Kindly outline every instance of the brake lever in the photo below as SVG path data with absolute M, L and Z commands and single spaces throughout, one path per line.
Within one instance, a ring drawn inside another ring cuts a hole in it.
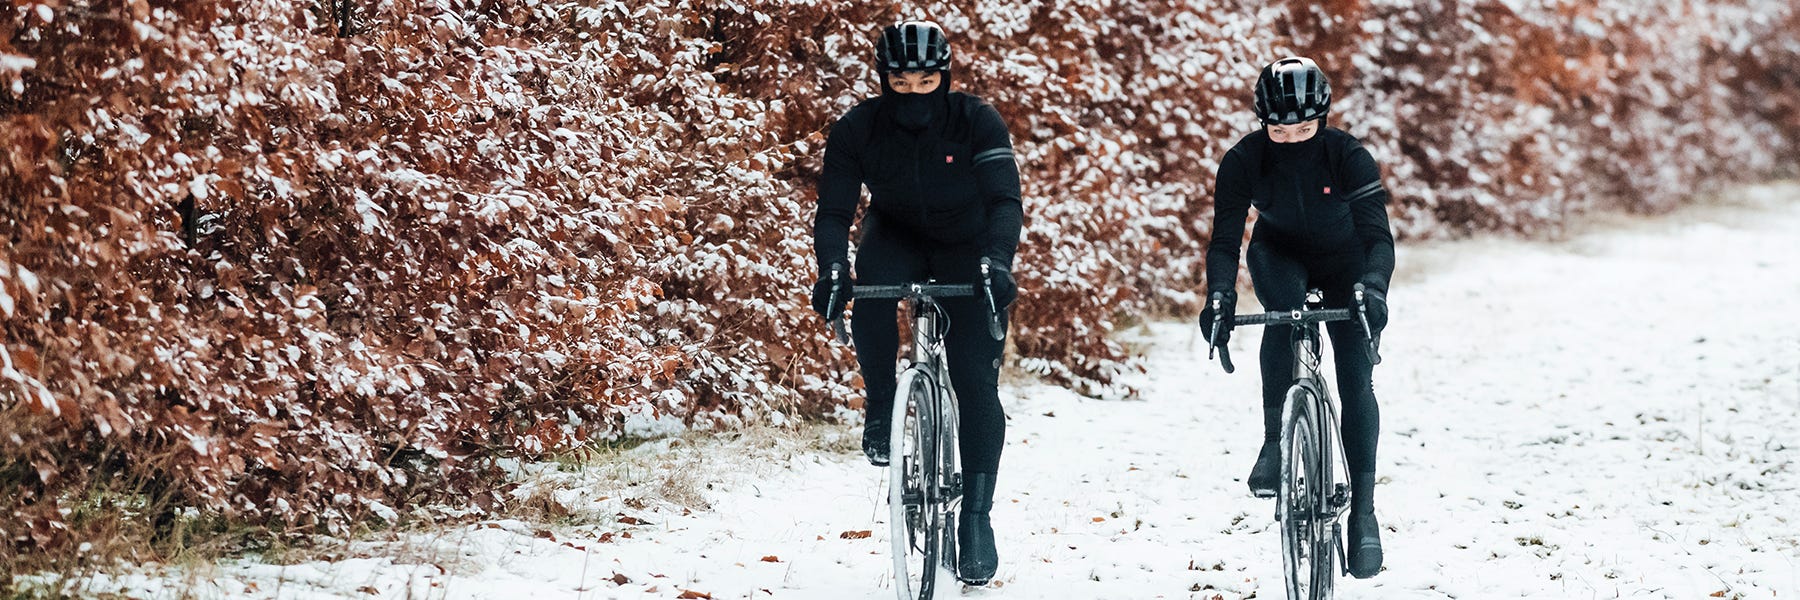
M 980 269 L 983 281 L 982 289 L 989 311 L 989 321 L 988 326 L 990 337 L 997 341 L 1004 340 L 1005 331 L 999 310 L 994 299 L 992 289 L 992 281 L 990 271 L 991 259 L 984 257 L 980 261 Z
M 843 268 L 841 264 L 833 264 L 831 273 L 832 285 L 832 292 L 827 306 L 827 310 L 837 306 L 842 293 L 841 274 Z M 831 320 L 831 325 L 836 341 L 840 344 L 850 344 L 851 340 L 844 323 L 844 317 L 841 310 Z
M 1353 286 L 1355 300 L 1357 307 L 1358 319 L 1368 341 L 1372 365 L 1377 365 L 1381 363 L 1381 358 L 1379 352 L 1379 339 L 1373 332 L 1367 318 L 1367 304 L 1365 298 L 1365 287 L 1363 283 L 1358 283 Z
M 1214 350 L 1217 350 L 1217 354 L 1223 368 L 1227 374 L 1234 373 L 1235 367 L 1230 358 L 1228 347 L 1221 345 L 1215 344 L 1223 319 L 1220 311 L 1222 307 L 1222 293 L 1215 292 L 1210 299 L 1215 316 L 1208 339 L 1209 347 L 1208 359 L 1211 360 L 1214 356 Z

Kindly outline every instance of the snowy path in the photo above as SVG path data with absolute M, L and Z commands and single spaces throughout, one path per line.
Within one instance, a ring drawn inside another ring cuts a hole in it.
M 1800 598 L 1800 332 L 1800 187 L 1761 188 L 1753 205 L 1684 210 L 1687 225 L 1670 218 L 1612 227 L 1562 243 L 1474 241 L 1404 249 L 1393 297 L 1395 316 L 1376 375 L 1383 423 L 1378 511 L 1386 530 L 1388 569 L 1375 579 L 1342 583 L 1341 598 Z M 1235 337 L 1240 372 L 1228 376 L 1206 360 L 1194 326 L 1163 322 L 1131 333 L 1152 347 L 1141 401 L 1096 401 L 1042 385 L 1002 390 L 1011 419 L 995 514 L 1003 566 L 993 587 L 962 591 L 961 597 L 993 599 L 1280 598 L 1278 545 L 1269 502 L 1248 497 L 1242 482 L 1259 439 L 1254 334 Z M 328 597 L 535 598 L 677 598 L 891 599 L 881 471 L 864 465 L 842 438 L 831 453 L 725 442 L 639 450 L 687 456 L 712 511 L 630 510 L 611 495 L 590 512 L 632 514 L 654 525 L 560 528 L 553 541 L 516 522 L 413 540 L 411 558 L 377 557 L 290 566 L 222 566 L 210 590 L 233 596 Z M 840 539 L 854 530 L 873 530 L 868 539 Z M 633 533 L 597 542 L 599 530 Z

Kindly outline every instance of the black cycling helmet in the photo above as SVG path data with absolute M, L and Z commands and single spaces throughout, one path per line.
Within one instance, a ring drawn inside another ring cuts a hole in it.
M 932 21 L 906 21 L 884 28 L 876 45 L 876 70 L 881 73 L 909 71 L 947 71 L 950 65 L 950 48 L 943 29 Z
M 1325 75 L 1313 60 L 1302 57 L 1288 57 L 1267 65 L 1261 72 L 1255 90 L 1255 110 L 1258 117 L 1265 125 L 1290 125 L 1325 117 L 1329 111 L 1331 100 L 1330 86 Z

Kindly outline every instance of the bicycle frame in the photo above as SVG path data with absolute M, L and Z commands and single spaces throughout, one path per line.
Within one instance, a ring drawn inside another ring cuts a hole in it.
M 926 600 L 933 596 L 939 566 L 956 570 L 956 533 L 954 525 L 963 490 L 958 439 L 959 404 L 950 382 L 945 341 L 940 333 L 946 317 L 936 297 L 976 296 L 975 286 L 917 283 L 895 286 L 855 286 L 851 292 L 854 298 L 899 298 L 907 305 L 912 322 L 912 340 L 908 366 L 899 374 L 891 416 L 889 480 L 890 524 L 894 531 L 894 570 L 897 596 L 902 600 Z M 831 323 L 840 339 L 848 339 L 840 317 Z M 915 554 L 922 560 L 917 574 L 909 563 Z M 919 575 L 918 588 L 913 589 L 913 574 Z
M 1236 325 L 1290 326 L 1289 342 L 1294 348 L 1293 381 L 1284 398 L 1281 433 L 1283 482 L 1277 497 L 1276 518 L 1282 521 L 1285 581 L 1289 599 L 1330 599 L 1336 577 L 1348 572 L 1341 516 L 1350 508 L 1347 456 L 1342 444 L 1338 407 L 1320 370 L 1322 360 L 1320 323 L 1355 319 L 1361 321 L 1366 335 L 1369 331 L 1361 301 L 1355 311 L 1347 309 L 1322 310 L 1315 292 L 1310 292 L 1304 309 L 1234 316 Z M 1222 365 L 1230 372 L 1229 351 L 1219 346 Z M 1368 349 L 1376 361 L 1378 343 L 1371 334 Z M 1362 288 L 1355 290 L 1360 301 Z

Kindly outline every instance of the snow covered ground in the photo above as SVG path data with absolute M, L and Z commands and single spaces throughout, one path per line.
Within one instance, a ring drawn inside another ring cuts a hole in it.
M 1387 568 L 1378 578 L 1342 582 L 1341 598 L 1800 598 L 1800 372 L 1800 187 L 1753 188 L 1736 200 L 1650 220 L 1620 219 L 1557 243 L 1483 240 L 1405 247 L 1392 296 L 1394 315 L 1375 376 L 1383 424 L 1378 513 L 1386 529 Z M 521 494 L 566 515 L 537 524 L 503 520 L 392 541 L 349 544 L 335 560 L 281 566 L 245 560 L 172 574 L 147 572 L 96 582 L 94 588 L 137 597 L 714 599 L 891 599 L 883 474 L 855 455 L 853 429 L 825 427 L 801 435 L 689 438 L 646 445 L 603 465 L 545 470 Z M 1249 497 L 1242 481 L 1257 448 L 1259 423 L 1254 333 L 1233 339 L 1240 371 L 1229 376 L 1207 361 L 1196 327 L 1173 321 L 1134 329 L 1127 336 L 1149 347 L 1141 400 L 1100 402 L 1042 385 L 1009 386 L 1001 392 L 1011 418 L 995 513 L 1002 567 L 993 586 L 953 590 L 947 597 L 1032 599 L 1281 598 L 1280 561 L 1270 502 Z

